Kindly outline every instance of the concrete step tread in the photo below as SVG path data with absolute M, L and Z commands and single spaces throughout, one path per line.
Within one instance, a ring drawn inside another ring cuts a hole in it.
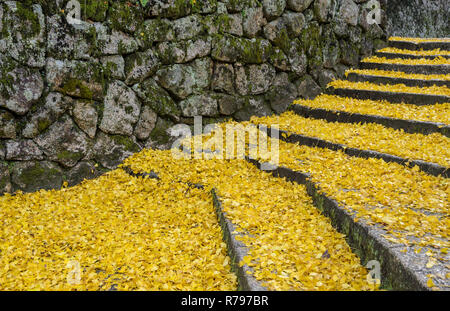
M 372 74 L 363 74 L 352 72 L 347 74 L 347 80 L 354 82 L 369 82 L 379 84 L 403 84 L 407 86 L 414 87 L 422 87 L 439 86 L 443 86 L 450 87 L 450 80 L 428 79 L 417 79 L 397 77 L 381 75 L 379 75 L 375 72 Z
M 360 69 L 372 69 L 390 71 L 397 71 L 406 73 L 411 74 L 443 74 L 445 75 L 450 73 L 450 65 L 445 64 L 443 65 L 424 65 L 420 64 L 417 65 L 401 64 L 381 63 L 373 62 L 360 62 Z

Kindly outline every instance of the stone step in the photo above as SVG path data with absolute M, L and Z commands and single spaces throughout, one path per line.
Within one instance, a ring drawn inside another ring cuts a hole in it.
M 222 204 L 216 190 L 212 189 L 211 193 L 217 218 L 222 229 L 224 242 L 226 243 L 229 257 L 233 260 L 231 264 L 232 269 L 236 274 L 238 282 L 238 290 L 249 291 L 268 291 L 265 287 L 251 275 L 251 268 L 245 263 L 242 267 L 240 263 L 248 253 L 248 250 L 244 243 L 240 242 L 235 237 L 239 235 L 235 231 L 236 227 L 228 218 L 226 213 L 222 210 Z
M 329 87 L 327 89 L 327 93 L 336 95 L 344 97 L 351 97 L 364 100 L 366 99 L 375 100 L 384 100 L 388 101 L 392 103 L 404 103 L 418 105 L 433 105 L 437 103 L 443 103 L 450 102 L 450 97 L 443 95 L 434 95 L 411 93 L 393 92 L 370 90 L 349 89 L 341 88 L 335 88 Z
M 393 77 L 382 76 L 374 74 L 374 75 L 359 74 L 352 72 L 347 74 L 347 78 L 349 81 L 356 82 L 369 82 L 379 84 L 403 84 L 407 86 L 414 87 L 424 87 L 439 86 L 443 86 L 450 87 L 450 81 L 444 80 L 438 80 L 432 79 L 428 80 L 424 79 L 412 79 Z
M 450 59 L 450 55 L 423 55 L 425 56 L 410 54 L 391 53 L 383 52 L 376 52 L 375 55 L 379 57 L 384 57 L 388 59 L 394 59 L 398 58 L 403 59 L 423 59 L 421 58 L 430 59 L 434 59 L 438 57 L 442 57 L 445 58 Z
M 279 139 L 288 143 L 295 143 L 306 146 L 324 148 L 336 151 L 342 151 L 346 154 L 353 157 L 382 159 L 386 162 L 394 162 L 411 168 L 417 165 L 419 169 L 428 174 L 434 176 L 442 176 L 446 178 L 450 178 L 450 172 L 449 168 L 433 163 L 427 162 L 420 160 L 415 160 L 407 159 L 385 153 L 369 150 L 364 150 L 356 148 L 352 148 L 345 145 L 324 140 L 319 138 L 306 136 L 301 134 L 291 133 L 286 131 L 267 128 L 266 134 L 272 137 L 278 137 Z
M 431 50 L 438 49 L 450 51 L 450 42 L 423 42 L 417 43 L 409 41 L 399 41 L 389 40 L 388 43 L 389 47 L 412 50 Z
M 401 252 L 403 248 L 389 241 L 383 237 L 384 231 L 361 221 L 355 221 L 355 217 L 339 203 L 330 197 L 320 189 L 319 185 L 309 180 L 310 174 L 304 172 L 294 171 L 287 167 L 279 167 L 271 172 L 273 176 L 285 179 L 292 182 L 305 185 L 307 189 L 307 193 L 312 197 L 314 205 L 326 216 L 330 218 L 332 224 L 340 233 L 344 234 L 347 242 L 358 255 L 362 262 L 366 263 L 372 260 L 376 260 L 380 263 L 381 273 L 381 284 L 389 287 L 394 290 L 416 290 L 429 291 L 427 284 L 427 277 L 422 264 L 428 260 L 426 254 L 416 254 L 412 248 L 409 246 L 406 253 Z M 261 162 L 247 158 L 248 161 L 261 169 Z
M 450 65 L 416 65 L 394 64 L 383 63 L 365 62 L 360 62 L 360 69 L 375 69 L 389 71 L 399 71 L 412 74 L 450 74 Z
M 450 126 L 442 123 L 426 122 L 420 121 L 399 119 L 376 115 L 370 115 L 348 112 L 339 110 L 330 110 L 319 108 L 313 108 L 297 104 L 289 106 L 289 109 L 299 115 L 307 118 L 322 119 L 328 122 L 355 123 L 375 123 L 395 129 L 401 129 L 408 133 L 417 133 L 424 134 L 439 133 L 448 137 L 450 137 Z

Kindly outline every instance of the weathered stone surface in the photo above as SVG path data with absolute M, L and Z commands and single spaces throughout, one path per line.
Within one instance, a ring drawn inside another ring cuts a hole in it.
M 82 161 L 72 168 L 66 173 L 65 172 L 67 182 L 69 187 L 74 186 L 80 183 L 86 179 L 87 180 L 92 179 L 99 176 L 101 173 L 95 165 L 95 164 L 89 161 Z
M 128 137 L 116 135 L 112 136 L 109 136 L 104 133 L 100 131 L 97 134 L 97 135 L 93 149 L 93 155 L 96 161 L 100 163 L 104 167 L 109 169 L 113 169 L 117 167 L 123 160 L 131 155 L 136 152 L 141 151 L 141 146 L 135 141 L 133 137 Z
M 140 46 L 146 48 L 150 48 L 154 42 L 171 41 L 175 39 L 173 27 L 170 21 L 166 19 L 151 19 L 145 21 L 139 28 L 134 35 L 138 38 L 137 39 Z
M 326 22 L 328 19 L 328 14 L 330 13 L 331 5 L 332 0 L 315 0 L 314 5 L 314 12 L 316 17 L 318 21 L 322 22 Z
M 260 64 L 266 61 L 270 56 L 272 47 L 269 41 L 258 38 L 249 39 L 232 37 L 227 35 L 219 35 L 213 39 L 211 55 L 213 59 L 226 62 L 239 62 L 255 64 Z
M 239 111 L 234 114 L 235 119 L 239 121 L 247 121 L 253 116 L 269 116 L 273 113 L 270 107 L 264 100 L 264 98 L 260 97 L 249 97 L 248 99 L 247 97 L 243 106 Z
M 358 24 L 359 8 L 357 4 L 351 0 L 342 0 L 341 8 L 340 9 L 339 14 L 342 19 L 348 24 L 355 26 Z
M 307 75 L 301 80 L 300 79 L 297 89 L 297 94 L 305 99 L 313 99 L 322 92 L 322 90 L 319 85 L 315 82 L 311 76 Z
M 262 2 L 264 14 L 265 18 L 270 21 L 280 16 L 284 11 L 286 7 L 286 0 L 263 0 Z
M 283 71 L 287 71 L 290 70 L 290 63 L 288 58 L 284 52 L 280 49 L 278 48 L 274 48 L 272 54 L 270 58 L 270 63 L 276 68 Z
M 288 58 L 290 67 L 293 73 L 294 73 L 298 76 L 301 76 L 306 73 L 307 66 L 308 64 L 308 60 L 306 55 L 301 44 L 298 40 L 295 40 L 290 43 L 290 47 L 288 53 Z
M 10 174 L 9 169 L 7 165 L 0 162 L 0 196 L 4 194 L 4 193 L 8 193 L 12 191 L 12 187 L 10 178 Z
M 44 87 L 44 82 L 40 73 L 38 70 L 20 66 L 15 61 L 0 54 L 0 106 L 8 109 L 20 115 L 26 114 L 34 103 L 41 97 Z
M 43 67 L 45 63 L 45 17 L 43 13 L 42 8 L 39 4 L 28 5 L 15 1 L 5 1 L 5 7 L 1 4 L 3 15 L 1 23 L 3 24 L 3 35 L 6 46 L 6 50 L 12 58 L 24 65 L 32 67 Z
M 162 149 L 166 149 L 170 148 L 172 144 L 175 139 L 171 134 L 169 129 L 174 125 L 172 121 L 158 117 L 157 123 L 156 123 L 155 127 L 151 133 L 149 139 L 145 143 L 145 147 L 147 148 Z
M 283 19 L 279 17 L 279 19 L 274 20 L 267 24 L 264 28 L 264 36 L 269 40 L 275 45 L 279 47 L 283 50 L 286 50 L 286 46 L 288 45 L 290 41 L 287 32 L 286 26 Z
M 287 28 L 288 34 L 291 37 L 296 37 L 300 35 L 306 23 L 306 21 L 305 16 L 301 13 L 287 12 L 285 13 L 284 13 L 282 17 L 284 24 Z
M 324 27 L 323 36 L 324 36 L 323 53 L 323 66 L 327 68 L 333 68 L 339 62 L 340 54 L 339 42 L 334 33 L 332 27 Z
M 173 23 L 173 29 L 177 40 L 181 40 L 190 39 L 195 37 L 199 35 L 204 31 L 204 27 L 200 15 L 191 15 L 175 20 Z
M 210 54 L 211 50 L 211 40 L 208 38 L 197 38 L 199 39 L 188 40 L 186 43 L 186 55 L 184 61 L 188 62 L 195 59 L 196 58 L 201 58 L 206 56 Z
M 268 91 L 273 82 L 275 75 L 276 71 L 272 66 L 267 64 L 257 65 L 252 65 L 244 66 L 236 64 L 235 66 L 236 82 L 236 88 L 239 94 L 244 95 L 254 95 L 261 94 Z
M 35 112 L 31 116 L 27 121 L 25 126 L 22 131 L 22 135 L 27 138 L 33 138 L 44 131 L 52 124 L 63 115 L 72 103 L 72 99 L 69 97 L 56 92 L 50 92 L 45 98 L 43 105 L 39 106 Z
M 212 79 L 212 90 L 222 92 L 233 94 L 234 92 L 234 69 L 231 64 L 221 63 L 215 63 L 214 67 L 214 71 Z
M 104 101 L 104 107 L 103 116 L 99 128 L 106 133 L 131 136 L 133 132 L 133 126 L 138 121 L 141 105 L 140 101 L 132 89 L 128 87 L 121 81 L 115 81 L 110 84 Z
M 67 167 L 72 167 L 87 154 L 90 147 L 89 140 L 85 133 L 78 129 L 72 119 L 66 115 L 52 125 L 50 127 L 46 132 L 40 135 L 34 140 L 38 146 L 42 149 L 47 157 L 51 160 L 59 163 Z
M 156 77 L 159 84 L 180 99 L 184 99 L 195 92 L 209 87 L 212 73 L 212 61 L 208 58 L 204 58 L 202 59 L 197 59 L 189 64 L 175 64 L 161 69 L 156 73 Z
M 125 66 L 126 84 L 131 85 L 142 81 L 155 73 L 159 66 L 159 61 L 156 55 L 151 48 L 143 52 L 138 52 L 134 54 L 127 57 L 125 61 Z
M 318 80 L 319 84 L 322 88 L 327 88 L 325 87 L 329 84 L 328 83 L 336 79 L 337 77 L 336 73 L 331 70 L 329 70 L 325 69 L 320 71 L 318 76 Z
M 217 99 L 212 95 L 205 93 L 206 94 L 193 95 L 184 100 L 179 103 L 183 116 L 187 117 L 202 116 L 216 116 L 218 113 L 218 106 Z
M 17 122 L 14 117 L 14 115 L 6 111 L 0 111 L 0 138 L 7 139 L 15 139 L 17 135 L 16 133 L 17 129 Z
M 87 134 L 90 138 L 94 138 L 97 130 L 98 114 L 95 103 L 91 101 L 81 100 L 76 100 L 72 110 L 72 115 L 75 122 L 80 128 L 83 132 Z
M 105 75 L 111 78 L 115 79 L 124 80 L 125 78 L 125 63 L 124 58 L 120 55 L 114 55 L 110 56 L 105 56 L 101 58 L 101 62 L 103 66 L 105 69 Z
M 345 40 L 341 40 L 339 44 L 341 53 L 341 62 L 346 65 L 352 66 L 356 66 L 358 64 L 359 58 L 359 49 L 357 45 L 353 44 Z
M 146 140 L 149 136 L 151 132 L 154 128 L 156 124 L 157 118 L 157 114 L 147 105 L 146 105 L 142 107 L 142 111 L 134 132 L 135 136 L 140 140 Z
M 46 65 L 47 80 L 51 89 L 71 96 L 80 98 L 101 100 L 103 96 L 104 77 L 103 68 L 100 63 L 93 61 L 62 61 L 49 58 Z
M 264 17 L 263 11 L 262 7 L 258 7 L 254 8 L 248 8 L 244 10 L 244 16 L 242 26 L 243 24 L 243 29 L 244 35 L 251 38 L 256 36 L 267 22 Z
M 21 162 L 15 162 L 12 167 L 11 182 L 12 180 L 13 191 L 21 190 L 27 192 L 34 192 L 40 189 L 44 189 L 48 190 L 61 188 L 63 181 L 63 174 L 59 166 L 51 162 L 45 161 L 36 162 L 34 161 L 25 161 Z
M 298 12 L 302 12 L 307 9 L 314 0 L 287 0 L 287 7 L 292 10 Z
M 242 36 L 244 32 L 243 33 L 243 29 L 242 22 L 243 24 L 242 14 L 223 14 L 217 16 L 217 20 L 215 21 L 217 24 L 219 31 L 222 32 L 227 33 L 238 36 Z
M 170 96 L 167 91 L 160 87 L 154 79 L 150 78 L 143 82 L 134 86 L 133 89 L 141 100 L 144 105 L 149 105 L 151 109 L 161 116 L 169 116 L 173 118 L 177 119 L 180 114 L 180 110 L 175 102 Z
M 255 1 L 251 0 L 237 0 L 239 1 L 233 0 L 224 0 L 222 1 L 226 3 L 226 8 L 228 12 L 235 13 L 241 13 L 244 8 L 249 7 L 254 7 L 257 5 Z
M 136 31 L 138 27 L 144 20 L 143 13 L 139 6 L 131 6 L 126 3 L 118 1 L 113 1 L 110 7 L 108 17 L 108 24 L 114 29 L 123 31 L 132 34 Z
M 107 27 L 102 24 L 96 23 L 94 26 L 96 31 L 97 45 L 102 55 L 128 54 L 137 51 L 138 47 L 138 42 L 132 37 L 120 31 L 114 30 L 110 31 Z
M 190 1 L 168 0 L 149 0 L 145 7 L 147 15 L 155 17 L 159 17 L 178 18 L 188 15 L 191 11 L 191 5 Z
M 236 96 L 224 94 L 216 94 L 217 99 L 220 113 L 226 115 L 231 115 L 244 106 L 244 104 L 245 100 L 243 98 Z
M 272 86 L 266 96 L 266 100 L 271 104 L 271 108 L 278 114 L 284 112 L 292 102 L 296 99 L 297 95 L 297 89 L 295 85 L 289 81 L 288 73 L 282 72 L 277 74 L 275 78 Z
M 43 153 L 35 143 L 31 140 L 8 140 L 5 145 L 6 145 L 6 153 L 5 160 L 16 160 L 20 161 L 37 160 L 43 160 Z

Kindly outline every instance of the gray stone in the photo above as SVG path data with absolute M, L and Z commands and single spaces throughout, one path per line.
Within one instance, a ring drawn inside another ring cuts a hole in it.
M 296 40 L 291 42 L 290 47 L 288 53 L 288 58 L 291 70 L 298 76 L 301 76 L 306 73 L 307 67 L 307 62 L 308 60 L 306 55 L 304 51 L 303 50 L 302 46 L 298 40 Z
M 275 48 L 272 54 L 270 59 L 270 63 L 276 68 L 283 71 L 289 71 L 291 67 L 290 66 L 289 60 L 285 53 L 280 49 L 279 48 Z
M 157 114 L 147 105 L 146 105 L 142 107 L 142 111 L 134 132 L 137 139 L 141 140 L 145 140 L 149 137 L 151 132 L 154 128 L 156 124 L 157 118 Z
M 242 18 L 242 14 L 224 14 L 218 16 L 216 21 L 220 30 L 223 32 L 238 36 L 242 36 L 244 32 L 243 33 L 243 28 L 242 24 L 243 20 Z
M 244 66 L 236 64 L 235 66 L 236 84 L 236 88 L 239 94 L 244 95 L 255 95 L 264 93 L 269 90 L 270 86 L 271 86 L 276 73 L 275 68 L 268 64 L 256 65 L 252 65 Z
M 330 12 L 331 6 L 331 0 L 315 0 L 314 5 L 314 12 L 317 19 L 321 22 L 325 22 L 328 20 L 328 16 Z
M 87 134 L 90 138 L 94 138 L 97 130 L 98 114 L 96 108 L 96 104 L 91 101 L 80 100 L 76 100 L 72 110 L 72 115 L 75 122 L 80 128 L 83 132 Z
M 173 29 L 177 40 L 184 40 L 193 38 L 201 34 L 204 30 L 204 29 L 200 15 L 191 15 L 175 20 L 173 23 Z
M 151 133 L 149 139 L 145 143 L 145 148 L 162 149 L 169 149 L 176 138 L 171 135 L 170 128 L 174 125 L 171 121 L 158 117 L 157 123 L 156 123 L 155 127 Z
M 16 160 L 20 161 L 37 160 L 43 160 L 43 153 L 35 143 L 31 140 L 7 140 L 6 143 L 6 153 L 5 160 Z
M 355 26 L 358 24 L 359 9 L 358 5 L 351 0 L 342 0 L 341 8 L 340 9 L 339 14 L 342 19 L 348 24 Z
M 22 135 L 27 138 L 33 138 L 44 131 L 52 124 L 60 118 L 66 111 L 72 103 L 72 99 L 71 98 L 60 93 L 54 92 L 50 92 L 45 98 L 43 105 L 39 106 L 35 112 L 33 112 L 27 121 L 25 126 L 22 131 Z
M 283 13 L 285 8 L 286 8 L 286 0 L 263 0 L 262 2 L 264 13 L 265 18 L 270 21 L 278 17 Z
M 149 0 L 145 7 L 147 15 L 156 17 L 179 18 L 188 15 L 191 11 L 191 5 L 190 1 L 168 0 Z
M 159 66 L 159 60 L 151 48 L 143 52 L 138 52 L 127 57 L 125 61 L 125 66 L 126 84 L 130 85 L 141 82 L 147 78 L 155 73 Z
M 137 51 L 139 47 L 138 43 L 136 39 L 120 31 L 114 30 L 110 30 L 104 25 L 99 23 L 95 23 L 93 27 L 95 27 L 96 35 L 97 42 L 96 43 L 99 50 L 102 55 L 106 55 L 127 54 Z
M 185 99 L 196 91 L 200 91 L 209 87 L 211 79 L 212 69 L 212 61 L 208 58 L 201 59 L 197 59 L 189 64 L 175 64 L 159 70 L 156 74 L 157 82 L 163 87 L 168 90 L 179 99 Z
M 302 12 L 307 9 L 314 0 L 287 0 L 287 7 L 292 10 L 298 12 Z
M 306 23 L 305 16 L 301 13 L 288 12 L 284 13 L 282 17 L 285 25 L 286 25 L 287 30 L 290 37 L 296 37 L 300 35 Z
M 355 66 L 358 64 L 359 58 L 359 48 L 355 45 L 345 40 L 341 40 L 340 42 L 341 60 L 342 63 L 349 66 Z
M 20 115 L 26 114 L 34 103 L 41 97 L 44 87 L 44 82 L 39 71 L 35 69 L 32 69 L 20 66 L 15 61 L 0 54 L 0 82 L 0 106 L 8 109 Z
M 213 95 L 207 94 L 193 95 L 184 100 L 179 103 L 183 116 L 188 117 L 192 117 L 200 115 L 203 116 L 216 116 L 218 113 L 218 105 L 217 100 Z
M 101 62 L 106 71 L 106 75 L 114 79 L 124 80 L 125 78 L 125 62 L 122 56 L 120 55 L 114 55 L 110 56 L 105 56 L 101 58 Z
M 143 13 L 139 6 L 128 5 L 128 4 L 123 2 L 117 1 L 113 1 L 110 5 L 108 13 L 108 23 L 112 28 L 126 32 L 132 34 L 136 31 L 138 27 L 143 21 Z
M 139 28 L 134 35 L 138 38 L 137 39 L 140 46 L 146 48 L 150 48 L 154 42 L 173 41 L 175 38 L 174 30 L 170 21 L 166 19 L 151 19 L 145 21 Z
M 99 63 L 95 61 L 62 61 L 49 58 L 46 65 L 47 80 L 51 89 L 71 96 L 80 98 L 101 100 L 103 97 L 103 91 L 104 81 L 103 66 Z
M 257 64 L 265 63 L 270 56 L 272 47 L 269 41 L 257 38 L 249 39 L 235 37 L 227 35 L 220 35 L 213 38 L 211 55 L 213 59 L 226 62 L 239 62 Z
M 143 82 L 134 86 L 133 85 L 133 89 L 141 100 L 143 105 L 149 105 L 153 111 L 162 116 L 169 116 L 172 118 L 177 119 L 180 115 L 180 111 L 176 103 L 170 96 L 167 91 L 160 87 L 154 79 L 150 78 Z
M 68 27 L 64 20 L 63 21 L 64 17 L 56 14 L 47 18 L 47 51 L 48 57 L 53 57 L 59 59 L 70 58 L 75 57 L 74 52 L 76 48 L 80 46 L 78 43 L 82 40 L 82 35 L 79 33 L 75 33 L 77 32 L 75 27 Z M 83 48 L 82 49 L 78 48 L 77 58 L 89 53 Z
M 122 81 L 115 81 L 110 84 L 104 101 L 104 107 L 103 116 L 99 128 L 106 133 L 131 136 L 133 132 L 133 127 L 138 120 L 140 112 L 141 103 L 136 95 L 131 88 L 127 87 Z
M 157 47 L 158 56 L 163 64 L 182 63 L 186 62 L 186 44 L 183 40 L 182 42 L 163 42 L 158 44 Z
M 24 65 L 31 67 L 42 68 L 45 64 L 45 17 L 39 4 L 27 5 L 14 1 L 5 1 L 5 8 L 2 19 L 3 29 L 3 35 L 6 46 L 6 50 L 12 58 Z
M 9 169 L 7 165 L 0 162 L 0 196 L 1 196 L 5 193 L 9 193 L 12 191 L 12 187 L 10 178 L 10 174 Z
M 240 97 L 230 95 L 226 94 L 216 94 L 217 99 L 219 108 L 219 112 L 224 115 L 231 115 L 244 106 L 244 101 L 245 100 Z
M 296 99 L 297 95 L 297 89 L 295 85 L 289 81 L 288 73 L 282 72 L 276 75 L 273 85 L 269 91 L 266 95 L 266 100 L 270 103 L 271 107 L 275 112 L 279 114 L 285 111 L 292 102 Z
M 234 70 L 232 64 L 220 63 L 215 63 L 214 68 L 214 72 L 212 78 L 212 90 L 222 92 L 233 94 L 234 92 Z
M 66 115 L 52 125 L 50 127 L 46 132 L 40 135 L 34 140 L 39 147 L 43 150 L 48 159 L 59 163 L 67 167 L 72 167 L 87 154 L 90 147 L 90 143 L 88 138 L 85 133 L 78 129 L 75 124 L 69 116 Z
M 13 189 L 13 191 L 21 190 L 27 192 L 34 192 L 41 189 L 49 190 L 54 189 L 60 189 L 63 182 L 63 175 L 62 171 L 58 165 L 54 163 L 46 161 L 37 162 L 33 161 L 24 161 L 22 162 L 15 162 L 12 168 L 11 178 Z
M 264 17 L 263 10 L 260 6 L 255 8 L 246 8 L 244 11 L 243 25 L 243 29 L 244 35 L 251 38 L 256 36 L 259 32 L 261 29 L 267 22 Z
M 337 77 L 336 73 L 334 71 L 328 70 L 327 71 L 326 69 L 319 72 L 318 79 L 319 85 L 323 88 L 327 88 L 325 87 L 329 84 L 328 83 L 336 79 Z
M 15 139 L 17 135 L 16 133 L 17 127 L 17 122 L 14 117 L 14 115 L 6 111 L 0 111 L 0 139 Z
M 95 164 L 89 161 L 80 161 L 77 165 L 70 169 L 66 174 L 66 181 L 68 182 L 68 186 L 71 187 L 81 183 L 82 181 L 92 179 L 98 177 L 101 173 L 95 165 Z
M 97 135 L 93 149 L 93 154 L 96 161 L 100 163 L 104 167 L 110 169 L 114 169 L 125 159 L 133 154 L 133 153 L 138 152 L 142 149 L 140 145 L 134 140 L 134 137 L 127 137 L 115 135 L 116 136 L 110 136 L 100 131 L 97 134 Z
M 280 41 L 283 40 L 282 35 L 286 30 L 286 26 L 283 19 L 279 17 L 279 19 L 274 20 L 264 26 L 264 34 L 265 38 L 266 38 L 276 45 L 280 46 Z M 285 40 L 288 41 L 290 40 Z
M 210 54 L 211 50 L 211 40 L 208 38 L 197 38 L 199 39 L 188 40 L 186 43 L 186 53 L 184 61 L 188 62 L 195 59 L 196 58 L 201 58 L 206 56 Z
M 299 82 L 297 89 L 297 94 L 305 99 L 313 99 L 317 96 L 321 94 L 322 90 L 318 84 L 313 80 L 311 76 L 307 75 Z
M 251 98 L 246 98 L 246 102 L 245 102 L 243 107 L 239 111 L 234 114 L 235 119 L 239 121 L 248 121 L 253 116 L 261 117 L 266 116 L 273 114 L 273 113 L 270 107 L 264 100 L 264 98 L 260 97 L 249 97 Z

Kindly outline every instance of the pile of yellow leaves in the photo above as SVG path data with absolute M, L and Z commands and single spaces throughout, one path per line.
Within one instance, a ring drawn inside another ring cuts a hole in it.
M 442 75 L 432 74 L 428 75 L 424 74 L 409 74 L 404 72 L 396 71 L 388 71 L 373 69 L 369 70 L 355 69 L 350 69 L 345 72 L 346 76 L 350 73 L 354 73 L 363 75 L 376 76 L 387 77 L 398 78 L 418 80 L 439 80 L 450 81 L 450 74 Z
M 346 80 L 335 80 L 328 83 L 327 87 L 341 88 L 348 89 L 367 90 L 387 92 L 404 93 L 418 94 L 450 96 L 450 88 L 443 86 L 419 87 L 410 87 L 403 84 L 397 84 L 393 85 L 389 84 L 378 84 L 367 82 L 353 82 Z
M 210 193 L 206 190 L 192 188 L 180 182 L 175 174 L 172 179 L 161 180 L 133 178 L 121 170 L 115 170 L 95 180 L 86 181 L 77 186 L 56 191 L 42 191 L 31 194 L 6 195 L 0 198 L 0 290 L 233 290 L 237 289 L 237 279 L 230 269 L 230 261 L 215 214 Z
M 419 58 L 421 59 L 404 59 L 400 58 L 390 59 L 383 57 L 372 56 L 366 58 L 362 60 L 362 62 L 373 63 L 395 64 L 404 65 L 449 65 L 450 63 L 450 59 L 445 58 L 441 57 L 437 57 L 433 59 Z
M 251 122 L 255 124 L 264 124 L 268 126 L 273 124 L 278 125 L 279 129 L 293 133 L 300 134 L 346 145 L 346 146 L 365 150 L 371 150 L 390 154 L 412 160 L 422 160 L 439 164 L 443 166 L 450 167 L 450 138 L 438 133 L 434 133 L 427 135 L 406 133 L 402 130 L 397 130 L 373 123 L 359 124 L 355 124 L 332 122 L 328 122 L 324 120 L 305 118 L 296 114 L 292 111 L 288 111 L 278 116 L 252 118 Z
M 416 43 L 431 42 L 450 42 L 450 38 L 426 38 L 408 37 L 403 37 L 393 36 L 389 38 L 389 41 L 407 41 Z
M 319 108 L 323 109 L 371 115 L 376 115 L 400 119 L 404 119 L 420 121 L 442 123 L 450 125 L 450 103 L 437 104 L 433 105 L 422 105 L 422 106 L 410 104 L 393 104 L 387 101 L 360 100 L 353 98 L 341 97 L 333 95 L 324 95 L 317 96 L 314 100 L 297 100 L 292 103 L 295 104 L 305 106 L 312 108 Z
M 243 160 L 221 160 L 217 159 L 205 160 L 175 160 L 170 151 L 145 150 L 126 160 L 125 164 L 137 171 L 159 171 L 163 179 L 178 179 L 215 187 L 228 217 L 237 227 L 237 231 L 242 234 L 239 239 L 250 249 L 242 264 L 246 263 L 254 269 L 253 276 L 269 289 L 274 290 L 364 290 L 375 289 L 366 280 L 367 271 L 361 265 L 357 256 L 352 253 L 343 236 L 334 230 L 328 218 L 322 215 L 312 204 L 311 198 L 307 194 L 304 186 L 291 183 L 281 179 L 274 178 Z
M 420 51 L 415 50 L 411 50 L 401 49 L 391 47 L 387 47 L 377 51 L 380 52 L 389 53 L 406 55 L 425 56 L 433 56 L 446 55 L 450 55 L 450 51 L 443 50 L 439 49 L 429 50 L 418 50 Z

